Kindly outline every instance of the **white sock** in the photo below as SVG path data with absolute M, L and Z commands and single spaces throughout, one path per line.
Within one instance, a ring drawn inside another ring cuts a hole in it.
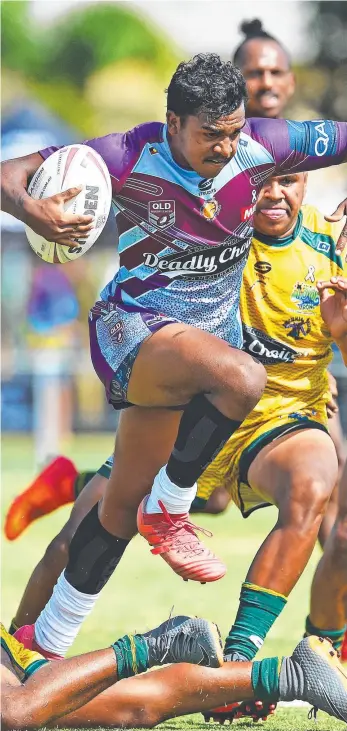
M 192 487 L 182 488 L 171 481 L 166 472 L 166 466 L 164 466 L 156 476 L 153 485 L 150 496 L 147 503 L 146 510 L 147 513 L 158 513 L 162 512 L 158 504 L 158 500 L 161 500 L 170 514 L 181 514 L 189 512 L 190 507 L 195 497 L 197 490 L 196 482 Z
M 89 615 L 100 594 L 93 595 L 81 593 L 69 584 L 62 572 L 54 589 L 52 596 L 35 623 L 35 639 L 41 648 L 64 657 L 73 643 L 85 618 Z

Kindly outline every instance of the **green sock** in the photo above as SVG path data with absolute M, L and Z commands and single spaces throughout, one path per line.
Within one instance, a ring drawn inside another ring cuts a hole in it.
M 207 502 L 208 501 L 204 499 L 196 496 L 193 501 L 191 505 L 190 510 L 191 513 L 196 512 L 204 512 Z
M 117 665 L 117 672 L 118 680 L 136 675 L 149 669 L 149 655 L 147 643 L 145 639 L 142 635 L 126 635 L 116 641 L 112 646 L 116 655 Z
M 224 652 L 226 655 L 236 652 L 243 656 L 246 660 L 252 660 L 255 655 L 262 645 L 267 634 L 286 604 L 287 598 L 280 594 L 262 587 L 246 582 L 242 585 L 240 597 L 240 603 L 235 622 L 226 638 Z
M 283 658 L 281 657 L 276 657 L 272 658 L 267 658 L 260 661 L 254 661 L 252 667 L 251 680 L 256 700 L 268 700 L 276 702 L 279 697 L 279 679 Z
M 76 500 L 84 488 L 91 479 L 97 474 L 96 471 L 86 471 L 84 472 L 80 472 L 75 479 L 74 486 L 74 500 Z
M 329 639 L 332 641 L 333 646 L 335 650 L 339 651 L 341 648 L 346 630 L 346 626 L 340 629 L 332 629 L 324 630 L 313 625 L 311 621 L 309 615 L 306 619 L 305 628 L 305 637 L 307 636 L 314 635 Z

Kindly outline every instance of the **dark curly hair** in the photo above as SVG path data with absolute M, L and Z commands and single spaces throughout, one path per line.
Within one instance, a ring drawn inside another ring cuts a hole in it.
M 229 115 L 239 107 L 242 103 L 247 101 L 246 85 L 241 72 L 229 61 L 223 62 L 217 54 L 208 53 L 195 55 L 190 61 L 180 63 L 175 72 L 166 91 L 167 95 L 167 109 L 183 118 L 189 115 L 206 115 L 207 121 L 211 122 L 221 117 Z
M 243 61 L 243 53 L 245 44 L 252 39 L 263 39 L 272 41 L 278 44 L 287 56 L 289 68 L 291 67 L 291 57 L 287 50 L 280 41 L 266 31 L 264 30 L 261 19 L 256 18 L 250 21 L 243 21 L 240 26 L 240 31 L 244 34 L 245 38 L 236 49 L 232 58 L 233 65 L 241 66 Z

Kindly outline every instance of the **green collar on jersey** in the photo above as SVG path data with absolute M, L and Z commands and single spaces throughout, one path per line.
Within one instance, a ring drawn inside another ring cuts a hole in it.
M 292 243 L 299 235 L 302 227 L 303 215 L 300 209 L 299 212 L 296 224 L 291 234 L 285 237 L 281 238 L 272 237 L 261 233 L 254 229 L 253 237 L 263 243 L 270 246 L 278 248 L 280 247 L 284 247 Z

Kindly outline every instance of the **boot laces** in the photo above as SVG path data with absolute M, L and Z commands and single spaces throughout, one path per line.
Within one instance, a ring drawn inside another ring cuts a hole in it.
M 161 542 L 152 549 L 152 554 L 162 553 L 173 548 L 179 553 L 184 553 L 194 555 L 202 554 L 206 549 L 197 539 L 196 530 L 208 537 L 212 537 L 213 533 L 206 529 L 193 524 L 188 517 L 184 517 L 178 520 L 173 520 L 167 510 L 163 502 L 159 500 L 158 504 L 161 509 L 163 516 L 162 524 L 157 526 L 156 529 L 159 534 L 162 533 Z

